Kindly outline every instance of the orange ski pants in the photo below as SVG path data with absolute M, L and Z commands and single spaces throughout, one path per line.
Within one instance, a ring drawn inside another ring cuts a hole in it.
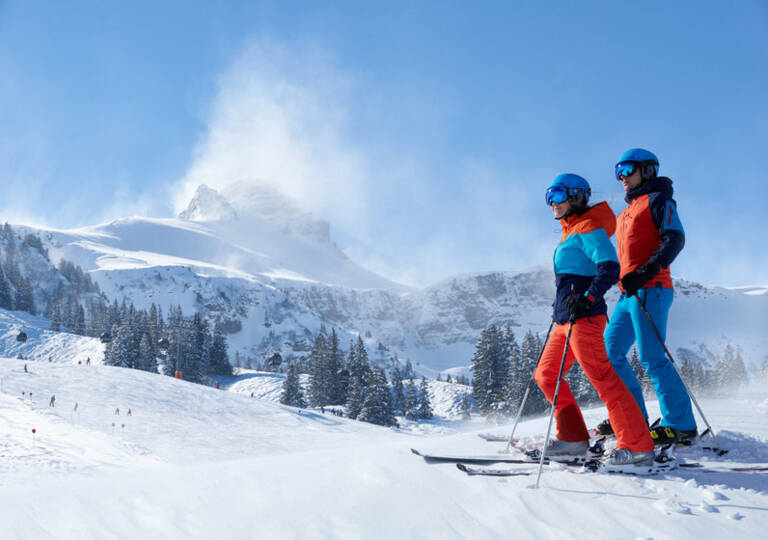
M 613 368 L 608 358 L 603 337 L 607 321 L 606 315 L 579 318 L 574 322 L 568 347 L 563 374 L 577 361 L 607 407 L 609 419 L 617 439 L 617 447 L 624 448 L 637 452 L 653 450 L 654 446 L 645 420 L 637 402 Z M 569 324 L 556 324 L 535 371 L 535 380 L 549 401 L 553 400 Z M 563 379 L 560 386 L 555 415 L 558 439 L 569 442 L 588 440 L 589 436 L 583 417 L 568 383 Z

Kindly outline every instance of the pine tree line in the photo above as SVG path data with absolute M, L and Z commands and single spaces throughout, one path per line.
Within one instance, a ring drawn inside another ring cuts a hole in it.
M 749 383 L 749 377 L 741 354 L 731 344 L 727 344 L 723 352 L 716 362 L 714 368 L 707 368 L 702 361 L 684 350 L 679 351 L 681 359 L 679 366 L 683 379 L 693 392 L 703 394 L 733 391 Z
M 106 300 L 90 276 L 79 267 L 63 259 L 56 268 L 52 265 L 47 251 L 38 236 L 29 234 L 23 237 L 17 235 L 11 226 L 7 223 L 0 228 L 0 309 L 24 311 L 34 314 L 41 312 L 51 321 L 51 329 L 58 331 L 65 329 L 81 335 L 95 335 L 86 328 L 87 311 L 92 304 L 104 304 Z M 56 284 L 54 289 L 50 291 L 50 285 L 46 286 L 39 280 Z M 42 306 L 36 301 L 35 290 Z M 35 274 L 31 268 L 37 269 Z
M 515 414 L 523 398 L 526 388 L 533 373 L 542 345 L 541 339 L 530 331 L 526 333 L 521 344 L 518 344 L 515 334 L 510 325 L 506 325 L 503 329 L 491 323 L 482 333 L 476 345 L 471 367 L 473 375 L 472 382 L 472 394 L 481 414 L 491 417 L 500 417 Z M 526 414 L 536 414 L 546 411 L 549 405 L 545 398 L 536 385 L 532 384 L 525 411 Z
M 543 343 L 540 337 L 528 330 L 523 338 L 522 343 L 518 344 L 515 334 L 510 325 L 506 325 L 503 329 L 491 323 L 480 335 L 472 361 L 472 394 L 481 414 L 494 418 L 509 416 L 516 414 L 523 399 L 526 389 L 533 374 Z M 574 365 L 565 377 L 578 401 L 583 404 L 599 403 L 599 397 L 583 371 L 578 365 Z M 532 382 L 524 411 L 526 415 L 540 414 L 549 410 L 549 404 L 536 384 Z
M 518 346 L 514 333 L 508 324 L 502 329 L 492 324 L 483 331 L 477 343 L 472 362 L 472 394 L 481 413 L 490 417 L 509 416 L 516 413 L 536 364 L 543 342 L 529 331 L 525 334 L 522 344 Z M 728 344 L 713 369 L 707 369 L 702 361 L 693 357 L 684 350 L 679 351 L 682 361 L 679 365 L 684 380 L 694 392 L 707 393 L 732 391 L 748 383 L 749 378 L 741 354 Z M 565 377 L 580 405 L 601 404 L 598 394 L 576 362 Z M 526 415 L 541 413 L 549 410 L 549 404 L 536 385 L 532 384 L 525 410 Z M 640 361 L 637 348 L 633 347 L 630 357 L 630 362 L 645 394 L 653 395 L 653 385 Z M 760 371 L 768 380 L 768 358 Z
M 396 416 L 404 416 L 410 420 L 420 420 L 432 418 L 433 414 L 429 397 L 427 380 L 423 377 L 417 388 L 410 360 L 401 370 L 399 361 L 393 357 L 389 381 L 385 369 L 370 362 L 366 348 L 361 337 L 351 344 L 345 356 L 334 328 L 328 336 L 322 328 L 316 338 L 305 364 L 309 379 L 306 398 L 299 382 L 300 369 L 297 362 L 289 362 L 280 403 L 298 407 L 346 406 L 346 417 L 385 426 L 396 425 Z
M 102 333 L 103 340 L 107 341 L 104 364 L 173 375 L 180 371 L 184 379 L 191 382 L 204 383 L 209 375 L 232 375 L 232 370 L 228 357 L 228 347 L 221 323 L 215 323 L 212 329 L 210 323 L 197 312 L 191 317 L 185 317 L 180 306 L 170 306 L 167 322 L 163 318 L 162 310 L 153 303 L 149 310 L 137 310 L 132 303 L 123 302 L 119 307 L 116 301 L 104 312 L 103 326 L 111 328 L 109 332 Z

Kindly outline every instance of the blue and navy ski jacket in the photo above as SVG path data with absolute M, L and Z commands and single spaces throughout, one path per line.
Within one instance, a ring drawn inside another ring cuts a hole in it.
M 563 230 L 563 236 L 555 250 L 553 258 L 556 281 L 556 297 L 553 306 L 553 320 L 560 325 L 571 319 L 565 304 L 572 291 L 587 296 L 592 302 L 592 306 L 582 317 L 586 317 L 607 314 L 607 307 L 603 297 L 607 290 L 618 281 L 620 268 L 616 252 L 610 240 L 616 229 L 616 216 L 606 202 L 602 202 L 580 215 L 573 215 L 560 220 Z

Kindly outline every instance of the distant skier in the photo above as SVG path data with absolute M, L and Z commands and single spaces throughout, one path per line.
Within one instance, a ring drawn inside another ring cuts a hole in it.
M 91 364 L 90 357 L 87 357 L 86 361 L 86 365 L 90 365 Z
M 127 412 L 127 416 L 132 416 L 132 412 L 130 408 L 129 408 Z
M 24 365 L 24 372 L 27 373 L 28 373 L 28 367 L 26 363 Z
M 49 407 L 55 407 L 55 395 L 52 395 L 49 402 Z
M 618 217 L 617 245 L 621 267 L 620 287 L 623 293 L 616 305 L 605 333 L 606 346 L 612 364 L 637 401 L 647 421 L 648 417 L 641 387 L 626 356 L 630 348 L 637 340 L 640 361 L 652 381 L 662 414 L 661 424 L 651 430 L 651 436 L 656 446 L 671 443 L 690 443 L 697 435 L 697 428 L 692 409 L 691 399 L 674 367 L 665 356 L 665 351 L 642 310 L 640 304 L 646 308 L 663 340 L 665 338 L 668 313 L 675 296 L 669 266 L 683 248 L 685 241 L 684 231 L 673 198 L 672 182 L 668 177 L 658 176 L 659 162 L 654 153 L 636 147 L 625 152 L 615 167 L 616 179 L 621 182 L 626 193 L 625 199 L 628 205 Z M 605 420 L 597 426 L 602 435 L 614 432 L 609 420 Z
M 120 415 L 120 411 L 119 407 L 115 409 L 115 413 L 113 414 L 117 415 Z
M 535 380 L 549 401 L 553 401 L 569 329 L 570 338 L 562 376 L 577 361 L 607 407 L 611 421 L 617 424 L 617 446 L 607 459 L 607 465 L 652 465 L 654 461 L 653 445 L 640 409 L 610 363 L 602 336 L 607 322 L 607 307 L 603 296 L 619 279 L 619 265 L 616 252 L 609 239 L 615 231 L 616 217 L 606 202 L 588 206 L 591 189 L 587 180 L 575 174 L 560 174 L 546 190 L 546 203 L 562 226 L 563 235 L 554 252 L 556 287 L 553 315 L 554 326 L 535 372 Z M 561 378 L 557 404 L 554 414 L 557 425 L 557 436 L 549 442 L 545 451 L 549 455 L 585 455 L 589 447 L 589 433 L 568 382 Z
M 78 408 L 78 402 L 75 402 L 73 410 L 73 412 L 77 412 Z

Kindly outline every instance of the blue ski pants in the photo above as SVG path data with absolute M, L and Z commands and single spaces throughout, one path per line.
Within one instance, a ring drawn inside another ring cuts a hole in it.
M 687 431 L 697 429 L 690 398 L 675 368 L 667 357 L 663 348 L 640 306 L 638 300 L 644 305 L 660 334 L 662 339 L 666 339 L 666 329 L 668 313 L 673 301 L 674 293 L 672 289 L 654 287 L 641 289 L 636 298 L 621 295 L 604 334 L 606 347 L 610 361 L 614 368 L 637 401 L 646 419 L 648 415 L 640 385 L 627 358 L 627 354 L 636 340 L 639 358 L 653 385 L 658 399 L 662 417 L 661 426 Z

